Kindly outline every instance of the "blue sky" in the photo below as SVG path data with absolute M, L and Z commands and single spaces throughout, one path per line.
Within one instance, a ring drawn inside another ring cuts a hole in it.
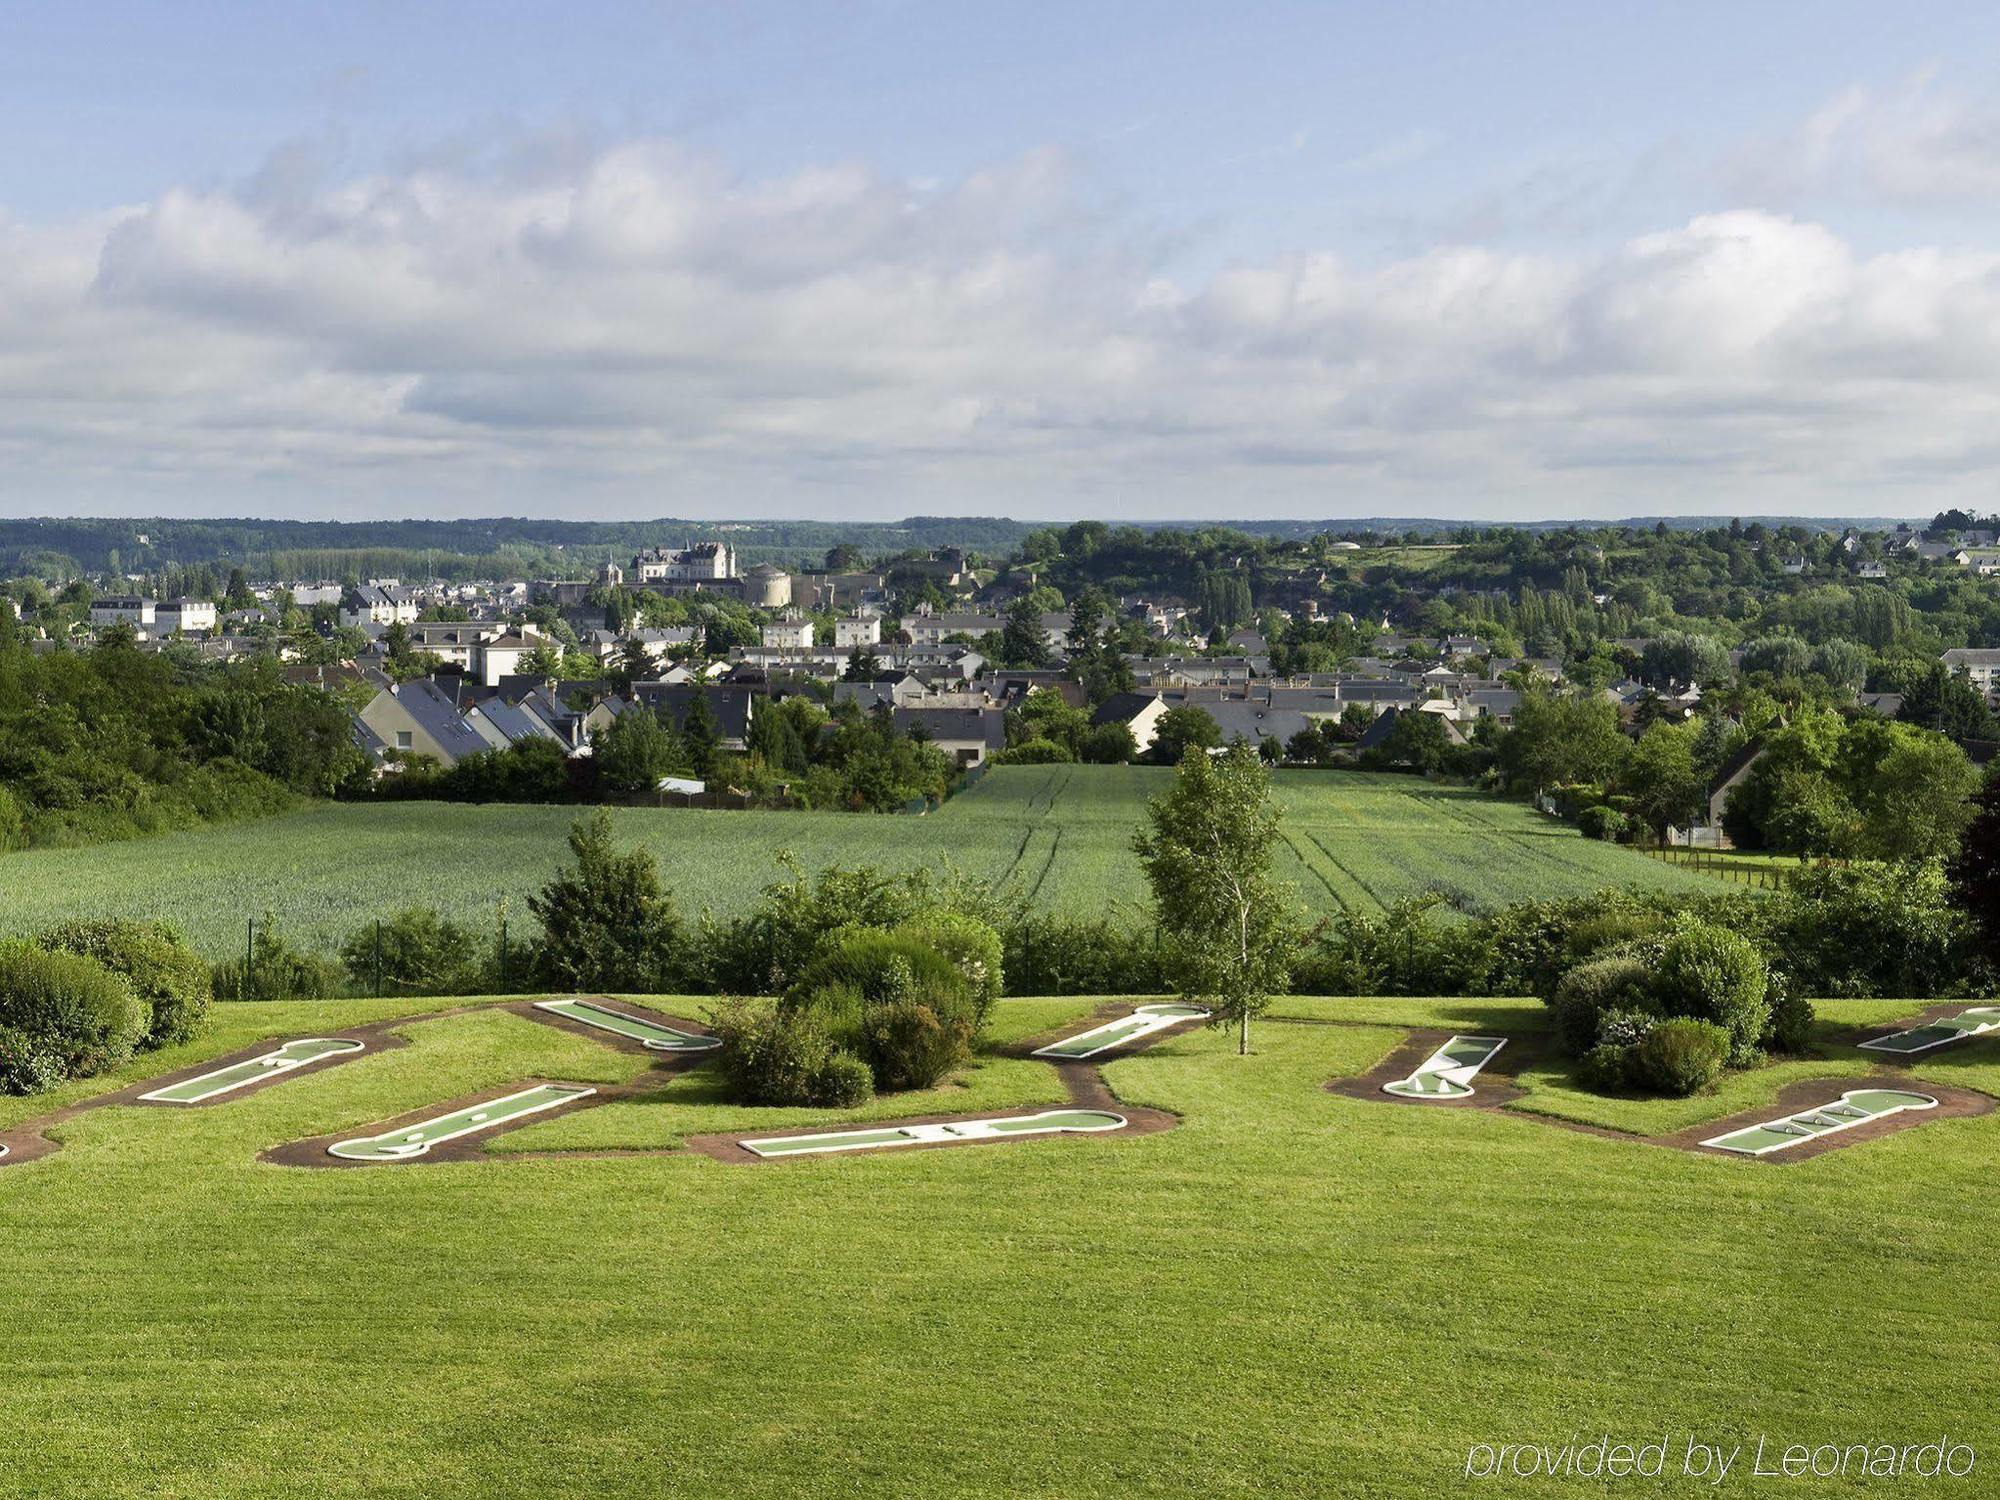
M 149 5 L 71 4 L 0 12 L 0 512 L 780 514 L 978 511 L 1032 515 L 1577 515 L 1740 510 L 1880 514 L 1993 501 L 2000 381 L 2000 22 L 1978 6 L 1724 5 Z

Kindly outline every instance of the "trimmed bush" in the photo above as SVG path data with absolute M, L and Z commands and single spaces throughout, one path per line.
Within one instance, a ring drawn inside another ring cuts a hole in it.
M 902 925 L 896 931 L 912 936 L 949 961 L 961 978 L 976 1008 L 975 1027 L 983 1027 L 993 1001 L 1004 992 L 1004 955 L 1001 935 L 985 922 L 951 912 L 933 912 Z
M 830 934 L 786 993 L 787 1003 L 805 1003 L 827 989 L 852 989 L 870 1004 L 894 998 L 914 982 L 956 992 L 970 1001 L 969 987 L 956 966 L 915 932 L 902 928 L 890 931 L 864 927 L 849 927 Z
M 0 1093 L 23 1095 L 39 1093 L 54 1087 L 63 1080 L 64 1072 L 61 1060 L 53 1051 L 31 1035 L 12 1026 L 0 1026 Z
M 866 1056 L 878 1088 L 885 1091 L 931 1088 L 968 1060 L 971 1030 L 967 1019 L 940 1010 L 913 995 L 869 1008 L 862 1023 Z
M 1691 1095 L 1710 1086 L 1726 1066 L 1731 1050 L 1731 1034 L 1719 1024 L 1683 1016 L 1660 1021 L 1631 1051 L 1628 1067 L 1632 1080 L 1641 1087 L 1675 1097 Z
M 1765 1049 L 1788 1054 L 1801 1054 L 1809 1049 L 1815 1013 L 1811 1001 L 1796 993 L 1783 975 L 1774 973 L 1770 977 L 1767 989 L 1770 1017 L 1759 1043 Z
M 1621 1047 L 1631 1047 L 1642 1041 L 1660 1022 L 1660 1018 L 1648 1012 L 1614 1007 L 1602 1011 L 1598 1017 L 1597 1039 L 1599 1044 Z
M 1630 1087 L 1632 1058 L 1635 1048 L 1628 1045 L 1603 1044 L 1594 1047 L 1584 1054 L 1576 1069 L 1577 1080 L 1584 1088 L 1601 1093 L 1618 1093 Z
M 1729 1062 L 1739 1067 L 1753 1061 L 1771 1015 L 1766 998 L 1768 976 L 1764 960 L 1752 942 L 1726 929 L 1685 917 L 1676 922 L 1661 945 L 1653 978 L 1653 993 L 1661 1013 L 1714 1022 L 1729 1035 Z
M 1558 984 L 1552 1004 L 1557 1029 L 1565 1050 L 1572 1056 L 1582 1056 L 1599 1042 L 1600 1018 L 1608 1011 L 1652 1011 L 1650 992 L 1652 972 L 1642 960 L 1627 956 L 1607 956 L 1572 969 Z
M 850 1108 L 873 1096 L 873 1081 L 869 1066 L 853 1054 L 836 1047 L 822 1019 L 809 1010 L 773 1008 L 735 999 L 708 1012 L 710 1024 L 721 1041 L 719 1059 L 732 1096 L 746 1103 Z
M 93 959 L 66 952 L 45 950 L 28 941 L 0 942 L 0 1026 L 20 1032 L 55 1061 L 63 1076 L 88 1077 L 127 1061 L 146 1032 L 147 1009 L 126 979 Z
M 45 950 L 67 952 L 91 958 L 128 980 L 135 994 L 150 1008 L 149 1020 L 141 1046 L 150 1050 L 191 1040 L 207 1029 L 213 981 L 208 964 L 183 942 L 176 930 L 164 923 L 123 920 L 82 920 L 65 923 L 41 932 L 35 941 Z

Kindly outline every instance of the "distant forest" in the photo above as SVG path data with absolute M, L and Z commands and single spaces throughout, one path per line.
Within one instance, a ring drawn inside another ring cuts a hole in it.
M 239 566 L 252 578 L 424 577 L 460 580 L 487 577 L 584 577 L 607 557 L 624 564 L 638 548 L 727 540 L 745 565 L 768 561 L 789 567 L 818 566 L 831 546 L 848 542 L 872 558 L 955 545 L 993 558 L 1012 554 L 1042 524 L 1001 518 L 917 516 L 894 522 L 766 521 L 724 522 L 675 519 L 611 522 L 524 519 L 318 521 L 267 519 L 82 518 L 0 519 L 0 577 L 33 575 L 55 583 L 86 574 L 157 572 L 171 566 Z M 1380 517 L 1307 520 L 1231 520 L 1223 524 L 1235 532 L 1275 541 L 1304 540 L 1317 535 L 1421 536 L 1461 541 L 1495 529 L 1542 531 L 1656 524 L 1652 517 L 1616 522 L 1492 522 Z M 1769 522 L 1817 530 L 1888 525 L 1893 521 L 1769 518 Z M 1676 531 L 1728 523 L 1729 517 L 1677 517 L 1664 522 Z M 1136 523 L 1140 529 L 1201 529 L 1207 522 Z

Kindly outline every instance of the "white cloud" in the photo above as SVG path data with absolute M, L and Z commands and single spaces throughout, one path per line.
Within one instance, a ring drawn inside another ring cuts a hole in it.
M 1925 69 L 1883 89 L 1856 85 L 1839 93 L 1783 137 L 1746 144 L 1729 164 L 1729 177 L 1741 190 L 1766 201 L 1796 202 L 1814 194 L 1882 200 L 1909 208 L 2000 207 L 2000 111 L 1989 102 L 1965 99 L 1939 87 L 1935 69 Z
M 671 143 L 641 142 L 490 169 L 459 160 L 341 181 L 296 162 L 244 189 L 176 189 L 129 210 L 67 225 L 0 225 L 0 507 L 609 513 L 988 511 L 1024 514 L 1616 514 L 1676 508 L 1881 512 L 1992 498 L 1994 457 L 1983 436 L 2000 416 L 2000 255 L 1922 248 L 1864 256 L 1825 226 L 1752 210 L 1709 215 L 1587 255 L 1519 254 L 1463 243 L 1371 266 L 1320 253 L 1234 267 L 1194 285 L 1175 280 L 1139 233 L 1121 234 L 1057 152 L 1035 154 L 943 186 L 898 181 L 849 162 L 751 182 Z

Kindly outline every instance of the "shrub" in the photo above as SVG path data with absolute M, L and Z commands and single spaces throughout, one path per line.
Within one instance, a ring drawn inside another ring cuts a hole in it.
M 24 1034 L 32 1045 L 46 1052 L 64 1076 L 88 1077 L 125 1062 L 146 1033 L 147 1009 L 124 976 L 116 974 L 94 959 L 71 953 L 46 950 L 23 940 L 0 943 L 0 1026 Z
M 1660 1018 L 1650 1012 L 1615 1007 L 1602 1010 L 1598 1017 L 1597 1038 L 1598 1044 L 1629 1048 L 1642 1041 L 1660 1022 Z
M 967 1061 L 973 1028 L 969 1017 L 935 1005 L 915 994 L 867 1008 L 863 1022 L 865 1053 L 876 1087 L 884 1091 L 931 1088 Z
M 600 807 L 591 818 L 574 823 L 567 838 L 575 866 L 563 868 L 526 902 L 544 929 L 538 952 L 539 975 L 552 987 L 571 990 L 612 990 L 659 992 L 673 988 L 681 946 L 681 922 L 672 894 L 662 889 L 654 856 L 642 849 L 620 852 L 614 846 L 610 816 Z
M 974 1028 L 984 1027 L 992 1002 L 1004 992 L 1004 952 L 1001 937 L 990 924 L 953 912 L 940 911 L 928 913 L 902 925 L 896 932 L 913 937 L 951 963 L 975 1006 Z
M 467 929 L 442 917 L 433 909 L 413 906 L 379 923 L 369 923 L 351 933 L 341 947 L 341 957 L 353 981 L 375 994 L 378 974 L 382 993 L 424 995 L 472 993 L 481 988 L 481 958 L 476 941 Z
M 1599 1042 L 1601 1018 L 1609 1011 L 1648 1011 L 1653 1008 L 1650 996 L 1651 971 L 1645 962 L 1629 956 L 1607 956 L 1579 966 L 1563 977 L 1551 1002 L 1558 1033 L 1565 1050 L 1573 1056 L 1582 1056 Z
M 1586 838 L 1602 841 L 1617 841 L 1625 837 L 1630 822 L 1623 813 L 1607 805 L 1600 804 L 1583 809 L 1577 818 L 1577 826 Z
M 848 1108 L 865 1101 L 873 1092 L 872 1076 L 866 1062 L 836 1047 L 822 1019 L 808 1009 L 776 1009 L 736 999 L 710 1011 L 708 1019 L 720 1041 L 719 1060 L 733 1097 L 748 1103 Z
M 1604 1044 L 1593 1047 L 1583 1055 L 1576 1069 L 1577 1080 L 1584 1088 L 1601 1093 L 1615 1093 L 1629 1088 L 1631 1081 L 1631 1064 L 1634 1047 L 1627 1045 Z
M 1733 1048 L 1730 1032 L 1713 1022 L 1686 1017 L 1675 1017 L 1660 1022 L 1632 1049 L 1628 1067 L 1633 1081 L 1641 1087 L 1674 1097 L 1690 1095 L 1710 1086 L 1725 1067 Z
M 213 980 L 215 996 L 225 1001 L 256 1001 L 333 998 L 340 991 L 341 975 L 336 964 L 292 947 L 282 934 L 272 913 L 266 912 L 256 926 L 248 959 L 232 959 L 216 968 Z
M 12 1026 L 0 1026 L 0 1093 L 25 1095 L 43 1092 L 63 1081 L 64 1073 L 62 1062 L 56 1053 L 32 1035 Z
M 935 988 L 971 1003 L 970 986 L 952 961 L 911 930 L 899 928 L 890 932 L 874 928 L 852 928 L 830 935 L 786 993 L 787 1004 L 804 1004 L 825 990 L 852 990 L 870 1005 L 900 997 L 913 983 Z
M 993 764 L 1036 765 L 1070 763 L 1076 758 L 1069 748 L 1046 738 L 1029 740 L 995 753 L 991 758 Z
M 1771 1014 L 1760 1043 L 1763 1048 L 1789 1054 L 1802 1054 L 1809 1049 L 1815 1012 L 1810 1000 L 1795 992 L 1785 975 L 1773 973 L 1766 992 Z
M 1729 1061 L 1740 1066 L 1753 1060 L 1771 1014 L 1766 995 L 1768 976 L 1764 960 L 1752 943 L 1735 933 L 1699 920 L 1684 918 L 1676 923 L 1660 947 L 1652 984 L 1657 1009 L 1665 1014 L 1714 1022 L 1729 1035 Z
M 1004 969 L 1009 993 L 1040 995 L 1158 994 L 1169 989 L 1151 933 L 1139 934 L 1107 918 L 1079 919 L 1050 914 L 1026 914 L 1009 921 L 1003 929 Z
M 192 1040 L 207 1028 L 212 992 L 211 968 L 166 923 L 125 920 L 77 920 L 45 930 L 35 940 L 44 950 L 68 952 L 97 960 L 113 972 L 124 976 L 151 1013 L 141 1047 L 152 1049 Z

